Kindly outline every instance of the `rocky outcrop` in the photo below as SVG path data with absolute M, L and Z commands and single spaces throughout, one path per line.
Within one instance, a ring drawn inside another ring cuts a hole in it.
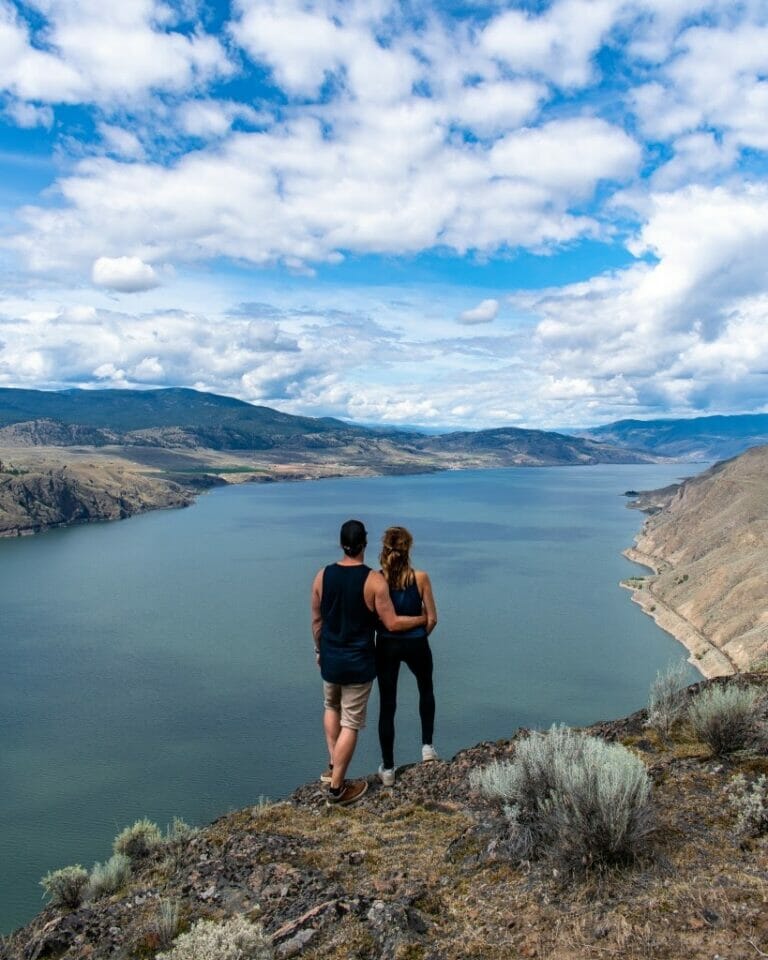
M 710 676 L 746 669 L 768 655 L 768 447 L 752 448 L 733 460 L 726 461 L 681 484 L 640 495 L 634 505 L 650 514 L 637 538 L 635 548 L 627 552 L 628 557 L 654 570 L 654 576 L 627 581 L 644 609 L 692 651 L 692 661 Z
M 0 536 L 22 536 L 58 526 L 100 520 L 121 519 L 146 510 L 168 507 L 185 506 L 192 502 L 193 494 L 176 483 L 135 473 L 117 465 L 77 465 L 38 470 L 0 472 Z
M 470 789 L 469 771 L 513 756 L 521 730 L 508 739 L 483 743 L 459 753 L 453 760 L 400 768 L 394 788 L 384 788 L 371 775 L 368 793 L 356 808 L 328 810 L 320 781 L 304 784 L 286 801 L 243 809 L 216 820 L 170 852 L 162 850 L 139 863 L 127 884 L 114 895 L 101 897 L 73 910 L 49 907 L 0 945 L 2 960 L 126 960 L 153 956 L 162 947 L 161 905 L 171 900 L 180 906 L 181 929 L 204 917 L 218 922 L 237 915 L 262 924 L 278 960 L 509 960 L 516 957 L 561 960 L 602 957 L 709 960 L 715 955 L 740 960 L 768 951 L 768 916 L 765 911 L 766 842 L 736 837 L 734 817 L 722 789 L 740 771 L 752 779 L 768 769 L 765 747 L 717 761 L 684 730 L 664 742 L 646 726 L 644 710 L 622 720 L 595 724 L 590 733 L 627 746 L 644 761 L 653 782 L 654 833 L 645 856 L 630 867 L 598 875 L 562 875 L 550 862 L 515 864 L 505 852 L 506 822 L 501 810 Z M 767 685 L 768 677 L 755 675 L 748 682 Z

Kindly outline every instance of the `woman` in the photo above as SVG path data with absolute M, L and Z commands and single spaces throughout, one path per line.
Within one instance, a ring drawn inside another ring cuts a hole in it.
M 383 761 L 379 769 L 379 778 L 386 787 L 395 783 L 394 755 L 395 719 L 398 677 L 401 663 L 405 663 L 417 679 L 419 694 L 419 707 L 422 735 L 422 761 L 438 760 L 438 756 L 432 744 L 434 723 L 435 703 L 432 681 L 433 663 L 428 637 L 437 623 L 437 613 L 430 580 L 426 572 L 412 569 L 410 558 L 413 537 L 405 527 L 395 526 L 387 529 L 383 536 L 380 558 L 381 570 L 388 584 L 395 611 L 400 615 L 419 615 L 423 609 L 427 619 L 426 625 L 412 630 L 398 633 L 387 632 L 381 623 L 378 625 L 376 639 L 376 662 L 380 701 L 380 712 L 378 729 Z

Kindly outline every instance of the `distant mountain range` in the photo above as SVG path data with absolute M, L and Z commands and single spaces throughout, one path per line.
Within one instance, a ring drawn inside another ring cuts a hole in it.
M 684 460 L 718 460 L 733 457 L 753 446 L 768 444 L 768 414 L 710 416 L 687 419 L 664 419 L 643 421 L 632 419 L 623 420 L 593 429 L 574 431 L 575 435 L 585 437 L 666 457 Z
M 475 466 L 578 464 L 606 462 L 649 462 L 655 456 L 620 448 L 602 440 L 534 430 L 505 428 L 429 436 L 395 429 L 373 429 L 333 419 L 295 416 L 227 397 L 180 388 L 157 390 L 71 390 L 51 392 L 2 388 L 0 392 L 0 446 L 116 446 L 263 452 L 280 450 L 293 453 L 335 452 L 340 460 L 347 460 L 346 450 L 357 464 L 369 451 L 373 464 L 401 454 L 416 461 L 411 467 L 440 470 L 452 465 Z

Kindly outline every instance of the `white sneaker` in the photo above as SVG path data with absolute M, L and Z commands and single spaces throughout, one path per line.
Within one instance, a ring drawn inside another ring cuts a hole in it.
M 439 760 L 439 757 L 435 749 L 431 744 L 427 744 L 422 746 L 422 761 L 426 762 Z
M 378 775 L 382 785 L 389 787 L 394 786 L 395 782 L 395 768 L 388 769 L 384 768 L 383 764 L 378 767 Z

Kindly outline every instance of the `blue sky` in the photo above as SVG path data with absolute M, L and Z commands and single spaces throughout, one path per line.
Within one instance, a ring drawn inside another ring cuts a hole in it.
M 430 426 L 586 426 L 620 418 L 768 411 L 768 3 L 764 0 L 562 0 L 512 3 L 326 0 L 121 0 L 0 0 L 0 386 L 193 386 L 304 414 Z

